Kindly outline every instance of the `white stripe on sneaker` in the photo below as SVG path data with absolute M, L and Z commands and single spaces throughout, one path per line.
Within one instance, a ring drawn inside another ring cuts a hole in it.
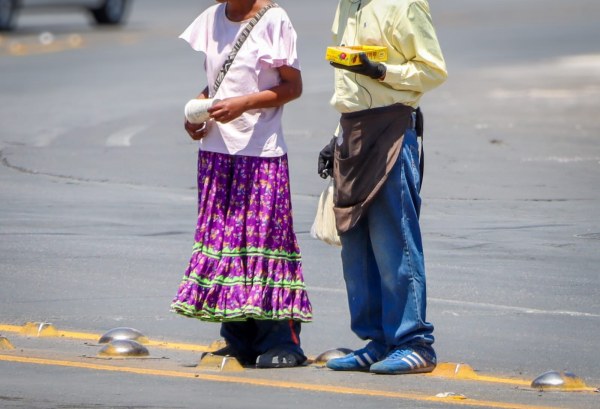
M 375 363 L 375 362 L 368 353 L 364 353 L 366 354 L 363 354 L 363 357 L 368 361 L 370 365 L 374 363 Z
M 412 361 L 407 358 L 409 357 L 406 357 L 402 358 L 402 361 L 406 363 L 406 364 L 410 366 L 411 369 L 414 369 L 415 365 Z
M 411 353 L 411 354 L 405 357 L 405 359 L 409 360 L 413 364 L 412 366 L 413 368 L 416 367 L 418 368 L 420 365 L 421 364 L 417 358 Z
M 371 365 L 375 362 L 372 357 L 366 352 L 364 353 L 359 355 L 354 355 L 356 360 L 361 367 L 366 367 Z
M 424 367 L 427 366 L 427 363 L 417 352 L 413 352 L 413 354 L 411 354 L 418 362 L 420 367 Z
M 403 358 L 402 360 L 410 365 L 412 369 L 424 367 L 428 366 L 427 365 L 426 361 L 417 353 L 416 352 L 412 352 L 412 353 Z

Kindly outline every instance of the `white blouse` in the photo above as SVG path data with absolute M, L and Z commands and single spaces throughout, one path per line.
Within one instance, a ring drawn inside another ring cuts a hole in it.
M 231 21 L 226 17 L 225 10 L 226 3 L 210 6 L 179 36 L 189 43 L 194 50 L 202 52 L 206 55 L 205 68 L 210 97 L 220 99 L 244 95 L 272 88 L 280 83 L 280 79 L 277 68 L 285 65 L 300 69 L 296 48 L 296 33 L 286 12 L 280 7 L 270 8 L 255 26 L 239 51 L 216 95 L 213 95 L 214 82 L 226 58 L 248 21 L 236 22 Z M 200 150 L 236 155 L 271 157 L 281 156 L 287 152 L 282 129 L 283 106 L 273 108 L 267 108 L 247 111 L 231 122 L 224 124 L 210 120 L 208 134 L 200 142 Z

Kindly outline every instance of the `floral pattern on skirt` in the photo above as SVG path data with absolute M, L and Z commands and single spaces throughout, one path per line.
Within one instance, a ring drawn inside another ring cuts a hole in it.
M 292 320 L 307 322 L 312 321 L 312 309 L 304 283 L 300 252 L 293 226 L 287 155 L 274 158 L 239 156 L 200 151 L 198 162 L 198 220 L 192 257 L 171 307 L 174 312 L 207 321 L 237 321 L 249 319 Z

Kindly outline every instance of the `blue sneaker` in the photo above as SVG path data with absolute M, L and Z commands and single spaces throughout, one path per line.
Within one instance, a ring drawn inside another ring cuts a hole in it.
M 366 348 L 362 348 L 339 358 L 333 358 L 327 361 L 326 366 L 330 369 L 338 371 L 368 371 L 372 364 L 376 363 L 378 360 L 374 353 Z
M 425 373 L 433 371 L 436 366 L 437 361 L 435 351 L 429 346 L 414 345 L 416 346 L 404 346 L 393 350 L 387 355 L 385 359 L 370 366 L 370 372 L 378 374 L 410 374 Z

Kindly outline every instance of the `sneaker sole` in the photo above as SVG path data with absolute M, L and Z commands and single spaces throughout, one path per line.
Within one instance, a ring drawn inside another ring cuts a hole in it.
M 415 374 L 428 373 L 432 372 L 435 368 L 435 366 L 431 367 L 419 368 L 407 370 L 395 370 L 397 371 L 381 369 L 374 368 L 376 369 L 370 369 L 370 372 L 376 374 L 395 374 L 399 375 L 404 374 Z
M 327 366 L 327 368 L 332 370 L 335 371 L 355 372 L 368 372 L 370 371 L 370 367 L 349 368 L 332 368 Z
M 275 363 L 264 362 L 262 363 L 256 362 L 255 366 L 257 367 L 255 368 L 271 369 L 276 368 L 289 368 L 305 366 L 305 361 L 293 361 L 295 362 Z

